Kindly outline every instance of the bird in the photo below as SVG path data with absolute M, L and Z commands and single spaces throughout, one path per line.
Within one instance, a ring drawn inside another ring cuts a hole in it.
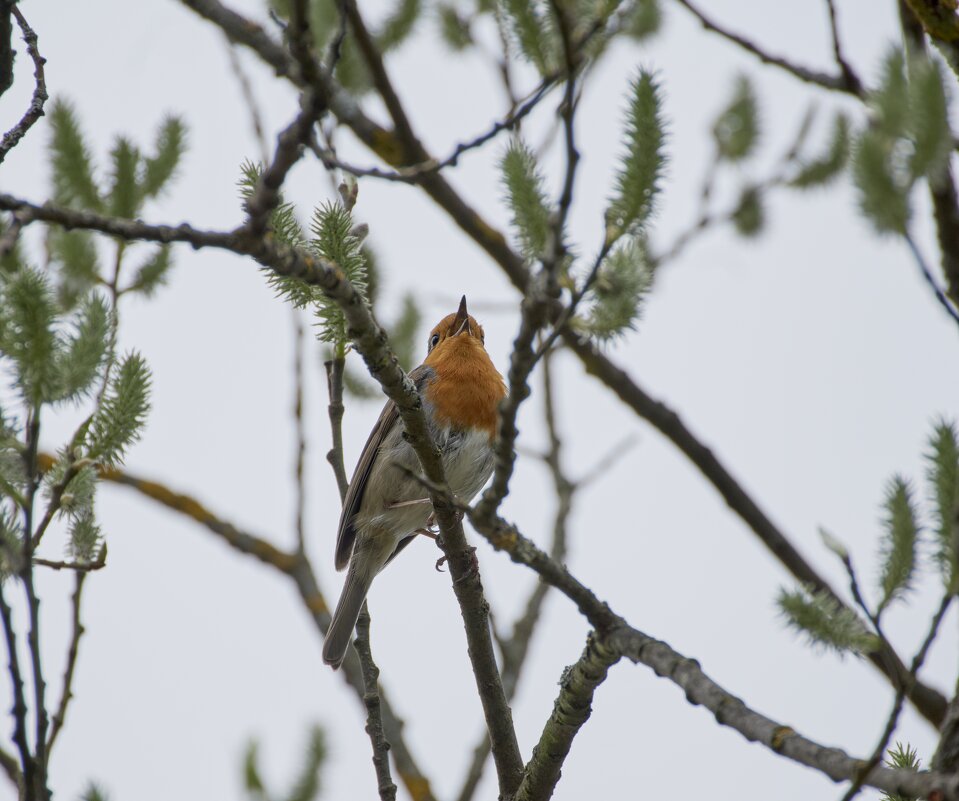
M 324 641 L 322 659 L 335 670 L 343 663 L 364 600 L 376 575 L 421 533 L 429 533 L 433 507 L 424 487 L 412 474 L 421 472 L 418 458 L 406 438 L 396 405 L 390 400 L 384 407 L 364 447 L 345 496 L 337 534 L 334 562 L 337 571 L 347 568 L 346 580 Z M 432 437 L 440 451 L 448 487 L 459 500 L 469 502 L 487 482 L 494 468 L 493 448 L 499 404 L 508 392 L 505 383 L 486 350 L 484 329 L 468 312 L 465 294 L 456 312 L 446 316 L 430 331 L 425 361 L 409 373 L 421 397 L 423 411 Z

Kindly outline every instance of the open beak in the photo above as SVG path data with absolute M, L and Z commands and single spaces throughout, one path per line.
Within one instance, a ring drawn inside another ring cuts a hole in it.
M 465 332 L 471 334 L 471 330 L 465 294 L 461 300 L 460 304 L 452 325 L 453 337 Z

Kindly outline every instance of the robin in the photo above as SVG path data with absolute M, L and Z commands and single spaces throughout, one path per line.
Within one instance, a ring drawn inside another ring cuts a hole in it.
M 335 555 L 336 570 L 347 568 L 346 580 L 323 645 L 323 659 L 335 669 L 342 664 L 362 605 L 375 576 L 420 533 L 427 533 L 433 509 L 422 485 L 400 467 L 419 472 L 420 468 L 416 453 L 402 435 L 404 429 L 395 404 L 390 400 L 382 411 L 362 451 L 347 493 L 339 523 Z M 465 295 L 456 313 L 445 316 L 430 332 L 425 363 L 409 372 L 423 401 L 423 408 L 433 439 L 441 451 L 447 484 L 456 497 L 469 503 L 493 473 L 493 444 L 499 403 L 506 394 L 506 386 L 485 349 L 483 327 L 468 313 Z

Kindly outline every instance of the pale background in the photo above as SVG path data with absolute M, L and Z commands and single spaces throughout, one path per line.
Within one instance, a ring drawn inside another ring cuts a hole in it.
M 838 191 L 775 197 L 765 237 L 745 243 L 727 230 L 708 234 L 661 274 L 640 328 L 612 353 L 643 385 L 675 407 L 835 586 L 845 588 L 842 570 L 815 533 L 822 524 L 849 544 L 863 576 L 873 581 L 882 485 L 895 470 L 920 479 L 921 455 L 934 415 L 959 411 L 959 339 L 900 242 L 873 237 L 845 180 Z M 320 640 L 287 580 L 223 545 L 198 526 L 122 488 L 104 487 L 98 506 L 109 544 L 109 566 L 87 582 L 84 637 L 72 705 L 51 773 L 57 799 L 75 799 L 90 779 L 100 781 L 115 801 L 242 799 L 240 761 L 246 740 L 256 735 L 271 786 L 285 788 L 299 765 L 308 723 L 324 725 L 331 753 L 324 772 L 324 799 L 376 799 L 362 706 L 320 659 Z M 568 359 L 562 360 L 559 413 L 567 435 L 567 468 L 578 476 L 626 434 L 639 433 L 639 443 L 607 478 L 582 493 L 572 521 L 570 568 L 633 624 L 699 660 L 710 675 L 757 709 L 815 739 L 864 756 L 874 749 L 894 692 L 868 663 L 815 655 L 782 625 L 772 601 L 788 576 L 682 456 Z M 292 313 L 273 297 L 254 263 L 230 255 L 179 248 L 171 284 L 152 302 L 133 300 L 122 307 L 122 345 L 142 349 L 154 371 L 153 409 L 143 441 L 130 455 L 129 469 L 196 495 L 223 517 L 286 546 L 293 542 Z M 174 2 L 25 2 L 22 10 L 39 35 L 51 95 L 74 99 L 101 165 L 115 132 L 146 145 L 165 111 L 181 112 L 190 124 L 189 151 L 172 191 L 146 213 L 150 220 L 226 229 L 241 220 L 235 185 L 241 160 L 259 155 L 220 32 Z M 650 47 L 622 41 L 591 81 L 578 126 L 583 158 L 571 228 L 584 253 L 595 247 L 618 140 L 626 81 L 638 63 L 661 71 L 673 155 L 654 238 L 665 244 L 694 219 L 698 185 L 710 157 L 708 130 L 738 71 L 748 71 L 759 89 L 765 134 L 761 167 L 782 153 L 807 102 L 817 98 L 823 112 L 854 102 L 808 89 L 703 32 L 683 10 L 666 1 L 666 31 Z M 646 668 L 621 663 L 595 696 L 594 713 L 574 744 L 555 798 L 832 799 L 842 795 L 828 780 L 743 740 Z M 426 541 L 407 551 L 375 584 L 370 597 L 374 651 L 410 742 L 440 799 L 457 791 L 482 724 L 456 602 Z M 391 320 L 401 291 L 416 287 L 430 326 L 464 292 L 476 303 L 514 298 L 499 270 L 414 188 L 363 180 L 358 208 L 385 269 L 384 314 Z M 485 128 L 503 110 L 500 89 L 482 62 L 448 54 L 427 22 L 416 41 L 387 62 L 421 136 L 436 155 Z M 587 629 L 568 601 L 552 596 L 513 709 L 521 746 L 527 757 L 551 708 L 561 669 L 579 656 Z M 709 13 L 780 53 L 832 70 L 825 5 L 716 0 Z M 338 498 L 324 455 L 329 443 L 319 351 L 312 349 L 308 385 L 308 538 L 324 592 L 332 601 L 342 582 L 331 565 Z M 872 85 L 882 53 L 897 39 L 894 2 L 840 0 L 847 53 Z M 553 522 L 544 469 L 523 458 L 503 513 L 542 544 Z M 48 197 L 47 126 L 41 122 L 8 158 L 0 174 L 2 189 L 39 201 Z M 66 641 L 68 576 L 43 575 L 43 641 L 47 672 L 56 698 Z M 455 186 L 498 225 L 507 223 L 493 164 L 503 140 L 449 174 Z M 498 620 L 512 620 L 533 576 L 478 542 L 485 583 Z M 911 611 L 892 610 L 886 625 L 908 661 L 923 635 L 940 586 L 929 573 Z M 244 56 L 274 134 L 296 111 L 291 90 Z M 957 616 L 953 609 L 922 677 L 948 692 L 956 676 Z M 330 192 L 316 160 L 306 158 L 291 175 L 288 194 L 306 213 Z M 351 403 L 344 423 L 350 471 L 381 404 Z M 512 314 L 482 314 L 493 358 L 503 371 L 517 322 Z M 19 118 L 32 90 L 29 63 L 21 55 L 16 85 L 0 103 L 3 129 Z M 929 760 L 937 737 L 909 710 L 898 733 Z M 532 448 L 542 441 L 540 400 L 534 395 L 521 414 L 522 443 Z M 58 446 L 75 420 L 69 416 L 45 429 L 45 448 Z M 369 165 L 370 156 L 343 138 L 344 154 Z M 928 225 L 918 232 L 929 258 L 938 256 Z M 479 798 L 496 798 L 489 768 Z M 0 683 L 0 709 L 11 705 L 6 679 Z M 825 113 L 814 136 L 827 134 Z M 256 2 L 234 6 L 258 14 Z

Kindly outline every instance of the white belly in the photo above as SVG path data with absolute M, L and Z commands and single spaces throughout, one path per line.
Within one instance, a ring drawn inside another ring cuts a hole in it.
M 380 547 L 391 552 L 400 541 L 415 531 L 425 527 L 432 510 L 425 487 L 397 466 L 400 465 L 419 474 L 421 469 L 413 448 L 400 437 L 398 425 L 395 434 L 391 433 L 383 443 L 370 475 L 356 522 L 358 533 L 372 534 L 383 541 Z M 492 445 L 487 434 L 481 431 L 453 432 L 447 429 L 432 432 L 443 455 L 443 465 L 448 486 L 459 500 L 469 503 L 489 479 L 493 469 Z

